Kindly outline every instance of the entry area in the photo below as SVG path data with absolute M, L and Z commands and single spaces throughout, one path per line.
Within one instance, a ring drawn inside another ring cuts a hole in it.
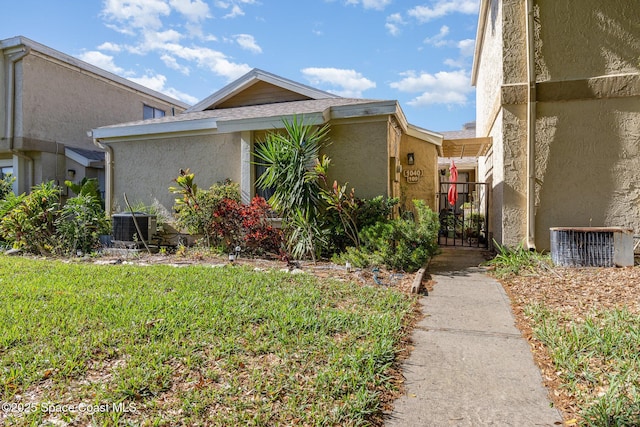
M 440 225 L 439 244 L 443 246 L 464 246 L 484 248 L 488 248 L 489 239 L 488 232 L 488 184 L 483 182 L 464 182 L 463 177 L 455 182 L 441 180 L 438 195 L 438 201 Z

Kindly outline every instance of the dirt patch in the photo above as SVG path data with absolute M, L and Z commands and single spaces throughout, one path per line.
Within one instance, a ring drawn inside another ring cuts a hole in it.
M 398 272 L 379 267 L 373 268 L 353 268 L 347 269 L 345 265 L 339 265 L 325 261 L 321 261 L 314 263 L 310 261 L 293 261 L 287 262 L 276 259 L 240 257 L 232 262 L 226 257 L 196 252 L 185 255 L 169 254 L 150 254 L 140 251 L 121 251 L 103 255 L 97 259 L 87 259 L 96 264 L 170 265 L 177 267 L 193 265 L 220 266 L 234 265 L 245 266 L 259 270 L 276 270 L 287 271 L 293 274 L 310 274 L 320 278 L 329 278 L 357 283 L 362 285 L 392 288 L 407 293 L 411 293 L 416 273 Z M 427 276 L 420 291 L 427 290 L 430 285 Z

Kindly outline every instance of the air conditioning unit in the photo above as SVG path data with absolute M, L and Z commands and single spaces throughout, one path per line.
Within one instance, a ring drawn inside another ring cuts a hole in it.
M 555 227 L 550 229 L 551 235 L 551 255 L 553 263 L 558 266 L 573 267 L 595 267 L 634 266 L 633 230 L 619 227 Z
M 126 213 L 114 214 L 112 217 L 112 235 L 114 241 L 131 242 L 141 241 L 143 239 L 148 242 L 156 233 L 157 219 L 155 215 L 146 214 L 144 213 L 134 212 L 134 214 Z M 140 234 L 138 231 L 134 222 L 133 215 L 135 215 L 135 219 L 140 229 Z

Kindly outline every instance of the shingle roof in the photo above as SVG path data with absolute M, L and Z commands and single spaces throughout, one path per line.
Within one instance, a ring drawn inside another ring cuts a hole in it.
M 251 106 L 221 109 L 208 110 L 188 113 L 184 113 L 173 116 L 167 116 L 160 118 L 123 123 L 102 127 L 97 129 L 110 129 L 140 125 L 160 124 L 205 119 L 214 119 L 219 122 L 236 120 L 249 119 L 318 113 L 324 112 L 327 108 L 342 106 L 372 104 L 390 101 L 385 101 L 366 99 L 342 98 L 328 98 L 322 99 L 275 103 Z

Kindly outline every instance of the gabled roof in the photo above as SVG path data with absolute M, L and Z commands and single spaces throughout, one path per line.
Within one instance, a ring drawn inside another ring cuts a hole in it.
M 286 99 L 290 101 L 335 98 L 339 98 L 339 96 L 307 86 L 262 70 L 255 68 L 254 69 L 216 92 L 187 110 L 186 113 L 215 109 L 224 103 L 244 92 L 249 88 L 262 82 L 276 89 L 280 89 L 281 93 L 285 91 L 289 93 Z M 271 101 L 264 100 L 262 101 L 254 99 L 249 103 L 235 105 L 240 106 L 256 105 L 262 103 L 271 103 Z
M 394 116 L 405 133 L 419 139 L 437 145 L 439 152 L 442 139 L 441 135 L 408 123 L 400 106 L 396 100 L 378 100 L 340 97 L 275 75 L 258 69 L 254 69 L 183 113 L 178 115 L 106 126 L 95 129 L 91 132 L 93 138 L 104 142 L 108 140 L 113 142 L 131 139 L 166 137 L 170 134 L 194 135 L 277 129 L 283 127 L 283 121 L 291 121 L 294 116 L 301 116 L 306 124 L 323 124 L 332 120 L 351 119 L 364 119 L 385 116 Z
M 0 51 L 16 49 L 21 49 L 36 52 L 64 63 L 127 87 L 132 90 L 146 94 L 185 109 L 190 108 L 188 104 L 164 94 L 153 90 L 127 79 L 121 77 L 95 66 L 71 56 L 34 41 L 23 36 L 17 36 L 9 39 L 0 40 Z

